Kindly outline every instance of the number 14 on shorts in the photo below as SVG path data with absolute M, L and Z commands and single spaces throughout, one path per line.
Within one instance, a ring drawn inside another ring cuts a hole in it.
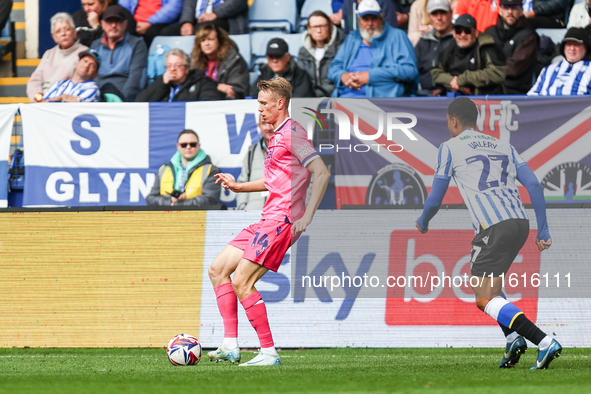
M 259 245 L 262 247 L 261 252 L 265 250 L 268 246 L 268 242 L 267 240 L 268 234 L 264 234 L 259 240 L 260 233 L 259 232 L 255 232 L 255 236 L 252 244 L 251 247 L 255 248 L 255 245 Z

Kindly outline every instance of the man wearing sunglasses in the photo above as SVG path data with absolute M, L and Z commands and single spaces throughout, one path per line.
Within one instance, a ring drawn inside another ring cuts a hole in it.
M 96 51 L 89 49 L 79 53 L 79 60 L 76 64 L 72 78 L 57 82 L 53 84 L 43 98 L 41 102 L 98 102 L 100 98 L 100 91 L 97 85 L 93 80 L 97 75 L 100 64 L 100 57 Z
M 148 205 L 157 206 L 189 205 L 194 206 L 213 205 L 217 204 L 221 190 L 221 184 L 216 184 L 214 176 L 221 171 L 212 164 L 210 157 L 200 148 L 199 138 L 196 132 L 186 128 L 179 135 L 177 139 L 177 151 L 173 156 L 168 164 L 162 166 L 159 170 L 151 191 L 146 200 Z
M 492 37 L 476 30 L 476 20 L 469 13 L 459 16 L 454 24 L 453 31 L 454 40 L 442 52 L 438 66 L 432 70 L 433 81 L 442 94 L 449 92 L 456 92 L 466 95 L 475 95 L 498 94 L 502 93 L 502 83 L 505 78 L 507 69 L 502 51 L 496 44 Z
M 533 83 L 533 78 L 539 46 L 539 38 L 534 29 L 530 26 L 528 21 L 524 15 L 521 0 L 500 0 L 499 16 L 496 25 L 488 28 L 485 33 L 491 36 L 502 50 L 506 59 L 507 71 L 507 75 L 503 84 L 505 94 L 527 94 Z

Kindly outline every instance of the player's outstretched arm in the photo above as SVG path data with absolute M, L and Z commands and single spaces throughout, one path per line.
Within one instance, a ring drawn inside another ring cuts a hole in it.
M 547 221 L 545 200 L 542 187 L 535 175 L 527 164 L 517 168 L 517 179 L 525 186 L 528 191 L 536 216 L 538 228 L 536 243 L 540 251 L 547 249 L 551 246 L 551 238 L 549 232 Z
M 449 180 L 434 178 L 431 190 L 425 203 L 422 215 L 417 219 L 416 224 L 417 229 L 422 233 L 425 234 L 428 230 L 429 221 L 433 218 L 438 211 L 449 185 Z
M 231 175 L 223 173 L 213 175 L 217 178 L 216 180 L 216 184 L 221 182 L 224 189 L 233 191 L 237 193 L 242 192 L 247 192 L 266 191 L 267 189 L 264 184 L 265 180 L 264 178 L 259 179 L 259 180 L 242 183 L 236 182 Z
M 293 223 L 291 231 L 293 236 L 298 233 L 305 231 L 307 227 L 311 222 L 316 211 L 324 195 L 330 177 L 330 173 L 324 163 L 322 159 L 318 157 L 308 164 L 306 168 L 313 174 L 313 178 L 312 193 L 304 214 L 300 219 Z

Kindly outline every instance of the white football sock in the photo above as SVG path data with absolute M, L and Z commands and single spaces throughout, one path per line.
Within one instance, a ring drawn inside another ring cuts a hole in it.
M 514 331 L 514 332 L 511 333 L 506 337 L 507 341 L 508 344 L 512 343 L 519 335 L 518 333 Z
M 262 348 L 261 349 L 261 353 L 264 353 L 268 355 L 274 356 L 278 356 L 278 354 L 274 346 L 270 346 L 272 347 Z
M 223 342 L 223 346 L 228 349 L 233 349 L 238 347 L 237 340 L 237 338 L 224 338 Z
M 542 351 L 547 349 L 550 345 L 552 342 L 552 338 L 547 335 L 539 344 L 538 347 L 538 349 Z

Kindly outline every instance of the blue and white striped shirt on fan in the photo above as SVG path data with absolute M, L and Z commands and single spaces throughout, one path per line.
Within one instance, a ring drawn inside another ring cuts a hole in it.
M 100 91 L 96 83 L 92 80 L 74 84 L 71 79 L 66 79 L 68 80 L 59 81 L 53 84 L 49 90 L 43 98 L 43 100 L 57 97 L 63 94 L 75 96 L 79 97 L 81 102 L 96 102 L 100 101 Z
M 530 96 L 554 96 L 577 95 L 591 95 L 591 60 L 582 60 L 573 64 L 563 60 L 552 64 L 543 69 L 536 82 L 527 94 Z
M 471 129 L 467 129 L 457 136 L 441 144 L 437 159 L 437 166 L 434 178 L 449 180 L 453 178 L 470 212 L 474 229 L 476 233 L 488 228 L 499 222 L 510 219 L 527 219 L 526 215 L 515 181 L 518 168 L 527 164 L 511 144 Z

